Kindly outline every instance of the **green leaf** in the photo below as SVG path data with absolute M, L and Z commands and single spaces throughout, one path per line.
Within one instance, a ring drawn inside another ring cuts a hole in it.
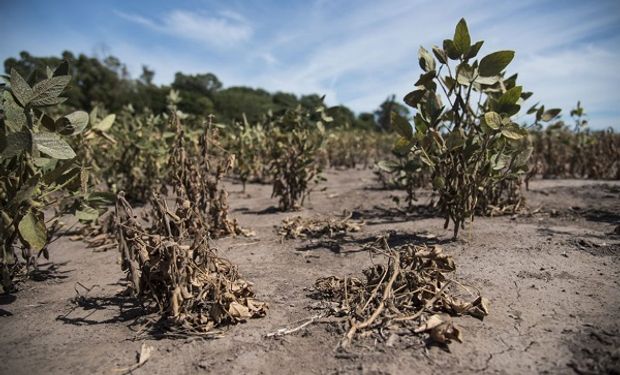
M 104 132 L 108 131 L 112 126 L 115 120 L 115 114 L 110 114 L 100 121 L 100 122 L 93 126 L 93 130 L 94 129 Z
M 464 62 L 457 66 L 457 82 L 461 84 L 462 85 L 469 86 L 474 80 L 474 71 L 472 67 L 468 64 Z
M 510 159 L 511 159 L 509 155 L 501 154 L 496 154 L 491 157 L 492 165 L 492 169 L 496 171 L 502 170 L 503 169 L 510 163 Z
M 448 58 L 448 57 L 445 51 L 439 47 L 434 45 L 432 48 L 433 53 L 439 62 L 443 64 L 447 64 Z
M 485 41 L 479 41 L 470 47 L 470 48 L 468 52 L 465 56 L 466 59 L 470 59 L 476 57 L 478 53 L 484 42 Z
M 500 51 L 492 53 L 482 58 L 480 62 L 479 68 L 479 72 L 481 76 L 492 76 L 499 75 L 508 65 L 514 57 L 514 51 Z
M 546 121 L 544 122 L 550 121 L 559 115 L 562 109 L 555 108 L 544 111 L 544 112 L 541 117 L 542 121 Z
M 425 48 L 421 46 L 418 54 L 420 67 L 426 72 L 429 72 L 436 69 L 436 64 L 434 59 L 432 55 Z
M 503 106 L 507 106 L 516 104 L 520 98 L 522 90 L 522 86 L 518 86 L 506 91 L 500 98 L 498 102 L 499 105 L 503 107 Z
M 545 106 L 543 105 L 537 109 L 536 114 L 536 121 L 540 121 L 542 118 L 543 112 L 544 114 Z
M 27 122 L 25 114 L 23 109 L 20 105 L 16 103 L 13 97 L 10 92 L 4 90 L 3 95 L 4 104 L 3 102 L 4 116 L 5 123 L 10 131 L 15 132 L 20 131 L 23 127 L 27 126 Z
M 40 175 L 35 175 L 28 179 L 24 185 L 20 189 L 17 193 L 14 198 L 11 202 L 12 207 L 16 208 L 22 203 L 27 200 L 32 198 L 35 192 L 39 188 Z
M 91 111 L 89 114 L 89 120 L 91 124 L 93 124 L 97 122 L 99 107 L 95 106 Z
M 453 41 L 456 48 L 462 55 L 466 55 L 469 51 L 471 44 L 471 40 L 470 36 L 466 22 L 463 17 L 458 23 L 455 30 Z
M 425 98 L 425 107 L 427 111 L 426 113 L 430 118 L 431 122 L 436 119 L 440 116 L 444 108 L 441 101 L 441 97 L 432 91 L 427 91 Z
M 14 95 L 21 105 L 25 107 L 29 102 L 33 94 L 33 91 L 26 81 L 23 78 L 13 67 L 11 73 L 10 79 L 11 89 Z
M 96 220 L 99 216 L 99 212 L 95 209 L 90 207 L 85 207 L 81 210 L 76 210 L 75 215 L 77 219 L 81 222 L 92 222 Z
M 434 189 L 437 190 L 443 189 L 445 186 L 445 180 L 444 178 L 440 176 L 436 176 L 433 180 L 432 182 L 433 186 Z
M 409 140 L 413 138 L 413 130 L 407 119 L 400 115 L 395 112 L 391 112 L 390 115 L 391 124 L 392 128 L 396 131 L 396 133 L 405 138 Z
M 453 60 L 458 60 L 460 56 L 460 54 L 452 40 L 447 39 L 443 41 L 443 48 L 449 58 Z
M 399 137 L 396 141 L 394 147 L 394 152 L 400 155 L 405 155 L 409 153 L 410 152 L 413 145 L 413 142 L 409 139 L 403 137 Z
M 491 86 L 494 85 L 499 82 L 500 77 L 498 76 L 491 76 L 485 77 L 478 75 L 475 80 L 475 83 L 479 83 L 478 84 Z
M 527 130 L 522 128 L 518 125 L 514 123 L 510 123 L 510 124 L 503 126 L 501 130 L 501 134 L 506 138 L 513 140 L 519 140 L 526 136 L 527 136 Z
M 435 69 L 428 72 L 423 74 L 422 74 L 418 80 L 415 84 L 417 86 L 425 86 L 425 87 L 431 82 L 432 82 L 436 75 Z
M 514 163 L 516 168 L 520 168 L 527 167 L 528 163 L 527 163 L 533 152 L 533 148 L 532 146 L 528 146 L 521 150 L 517 155 Z
M 81 133 L 85 129 L 88 124 L 89 120 L 89 116 L 87 112 L 83 111 L 76 111 L 60 118 L 56 122 L 56 128 L 59 133 L 63 135 L 75 135 Z
M 55 183 L 58 183 L 63 175 L 72 170 L 78 168 L 74 162 L 67 160 L 69 161 L 60 162 L 55 165 L 54 169 L 49 170 L 44 174 L 42 178 L 43 182 L 47 185 L 51 185 Z
M 58 159 L 73 159 L 76 155 L 70 145 L 56 133 L 41 132 L 39 133 L 33 134 L 33 142 L 39 151 L 51 157 Z
M 530 98 L 533 94 L 533 92 L 522 92 L 521 95 L 521 99 L 524 101 Z
M 428 129 L 428 124 L 424 119 L 420 112 L 417 112 L 414 118 L 414 121 L 416 133 L 422 135 L 426 133 Z
M 416 90 L 407 94 L 404 98 L 404 102 L 410 106 L 415 108 L 423 97 L 425 93 L 425 90 Z
M 0 158 L 3 159 L 10 158 L 14 156 L 19 155 L 24 152 L 29 152 L 32 148 L 32 137 L 30 132 L 26 131 L 19 131 L 21 132 L 10 133 L 7 135 L 5 140 L 6 144 L 4 145 L 0 145 L 0 147 L 3 147 L 0 154 Z
M 47 234 L 45 224 L 41 217 L 36 217 L 32 212 L 28 212 L 21 220 L 18 225 L 19 232 L 22 238 L 33 250 L 38 251 L 44 248 L 47 243 Z
M 490 112 L 485 113 L 484 117 L 484 121 L 490 128 L 495 129 L 499 129 L 499 128 L 502 124 L 502 119 L 500 115 L 497 113 L 492 111 Z
M 50 78 L 42 81 L 34 85 L 33 89 L 33 94 L 30 100 L 31 105 L 36 106 L 45 106 L 57 104 L 57 99 L 69 82 L 72 77 L 67 75 L 65 76 L 59 76 Z
M 47 129 L 48 131 L 53 132 L 55 131 L 55 122 L 51 117 L 44 113 L 41 118 L 41 125 Z
M 538 102 L 532 106 L 528 109 L 526 113 L 529 115 L 530 114 L 532 114 L 538 111 L 538 108 L 539 102 Z

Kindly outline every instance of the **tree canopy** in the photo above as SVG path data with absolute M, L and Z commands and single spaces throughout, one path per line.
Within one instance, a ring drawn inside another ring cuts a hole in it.
M 260 119 L 263 114 L 269 111 L 276 112 L 300 106 L 311 109 L 322 102 L 322 96 L 315 94 L 298 96 L 292 93 L 280 92 L 271 93 L 263 89 L 239 86 L 225 87 L 215 74 L 210 72 L 196 74 L 176 73 L 173 82 L 169 85 L 158 85 L 154 83 L 155 71 L 143 64 L 139 78 L 131 77 L 125 64 L 114 56 L 99 58 L 65 51 L 59 56 L 37 57 L 23 50 L 17 58 L 12 57 L 4 60 L 4 69 L 7 74 L 14 68 L 32 84 L 46 74 L 46 66 L 58 66 L 64 59 L 70 62 L 70 73 L 73 77 L 72 82 L 66 93 L 68 99 L 66 103 L 69 107 L 91 110 L 95 105 L 102 105 L 112 112 L 118 111 L 124 106 L 131 103 L 135 110 L 140 111 L 149 108 L 155 113 L 166 112 L 166 97 L 171 89 L 178 90 L 181 100 L 178 109 L 189 114 L 199 116 L 214 114 L 220 123 L 228 123 L 241 120 L 244 114 L 251 123 Z M 371 130 L 390 130 L 389 119 L 389 112 L 394 109 L 400 113 L 406 111 L 405 107 L 395 102 L 393 96 L 385 101 L 373 114 L 368 112 L 357 115 L 343 104 L 328 109 L 328 114 L 334 118 L 333 126 Z

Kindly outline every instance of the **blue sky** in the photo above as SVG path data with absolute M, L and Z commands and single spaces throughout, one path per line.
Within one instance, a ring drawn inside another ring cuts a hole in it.
M 24 50 L 36 55 L 58 55 L 64 50 L 91 55 L 115 55 L 127 64 L 133 76 L 139 75 L 142 63 L 156 70 L 156 83 L 169 83 L 177 70 L 187 73 L 214 72 L 226 86 L 241 85 L 298 93 L 325 93 L 328 105 L 345 104 L 357 112 L 374 110 L 392 92 L 400 98 L 410 91 L 420 72 L 417 62 L 417 51 L 420 45 L 428 47 L 452 36 L 455 25 L 462 16 L 467 19 L 473 40 L 485 39 L 481 55 L 500 49 L 513 49 L 517 54 L 508 72 L 519 72 L 519 80 L 526 90 L 535 92 L 529 103 L 542 102 L 548 107 L 560 107 L 567 112 L 580 99 L 588 114 L 592 128 L 613 127 L 620 131 L 620 1 L 468 0 L 347 1 L 327 0 L 286 1 L 282 0 L 246 1 L 24 1 L 0 1 L 1 61 Z

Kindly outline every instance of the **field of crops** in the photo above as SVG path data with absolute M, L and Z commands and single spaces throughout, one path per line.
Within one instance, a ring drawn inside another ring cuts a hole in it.
M 256 106 L 258 92 L 221 90 L 213 76 L 178 76 L 171 88 L 116 78 L 115 87 L 127 87 L 125 103 L 88 89 L 83 66 L 117 74 L 97 60 L 22 57 L 7 60 L 0 105 L 0 317 L 1 373 L 365 373 L 617 373 L 620 369 L 620 136 L 611 130 L 590 131 L 587 113 L 579 101 L 570 113 L 526 102 L 532 95 L 507 71 L 516 52 L 504 50 L 478 55 L 483 43 L 473 41 L 464 18 L 441 46 L 420 47 L 418 64 L 422 72 L 409 93 L 402 93 L 407 109 L 389 97 L 374 114 L 353 115 L 345 106 L 327 107 L 322 97 L 261 93 L 264 106 Z M 208 91 L 190 89 L 198 80 Z

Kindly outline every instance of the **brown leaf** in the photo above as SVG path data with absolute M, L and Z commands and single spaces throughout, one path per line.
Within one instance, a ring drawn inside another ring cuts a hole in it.
M 228 311 L 230 315 L 237 319 L 241 320 L 245 320 L 252 317 L 252 315 L 247 307 L 235 301 L 233 301 L 230 305 Z

